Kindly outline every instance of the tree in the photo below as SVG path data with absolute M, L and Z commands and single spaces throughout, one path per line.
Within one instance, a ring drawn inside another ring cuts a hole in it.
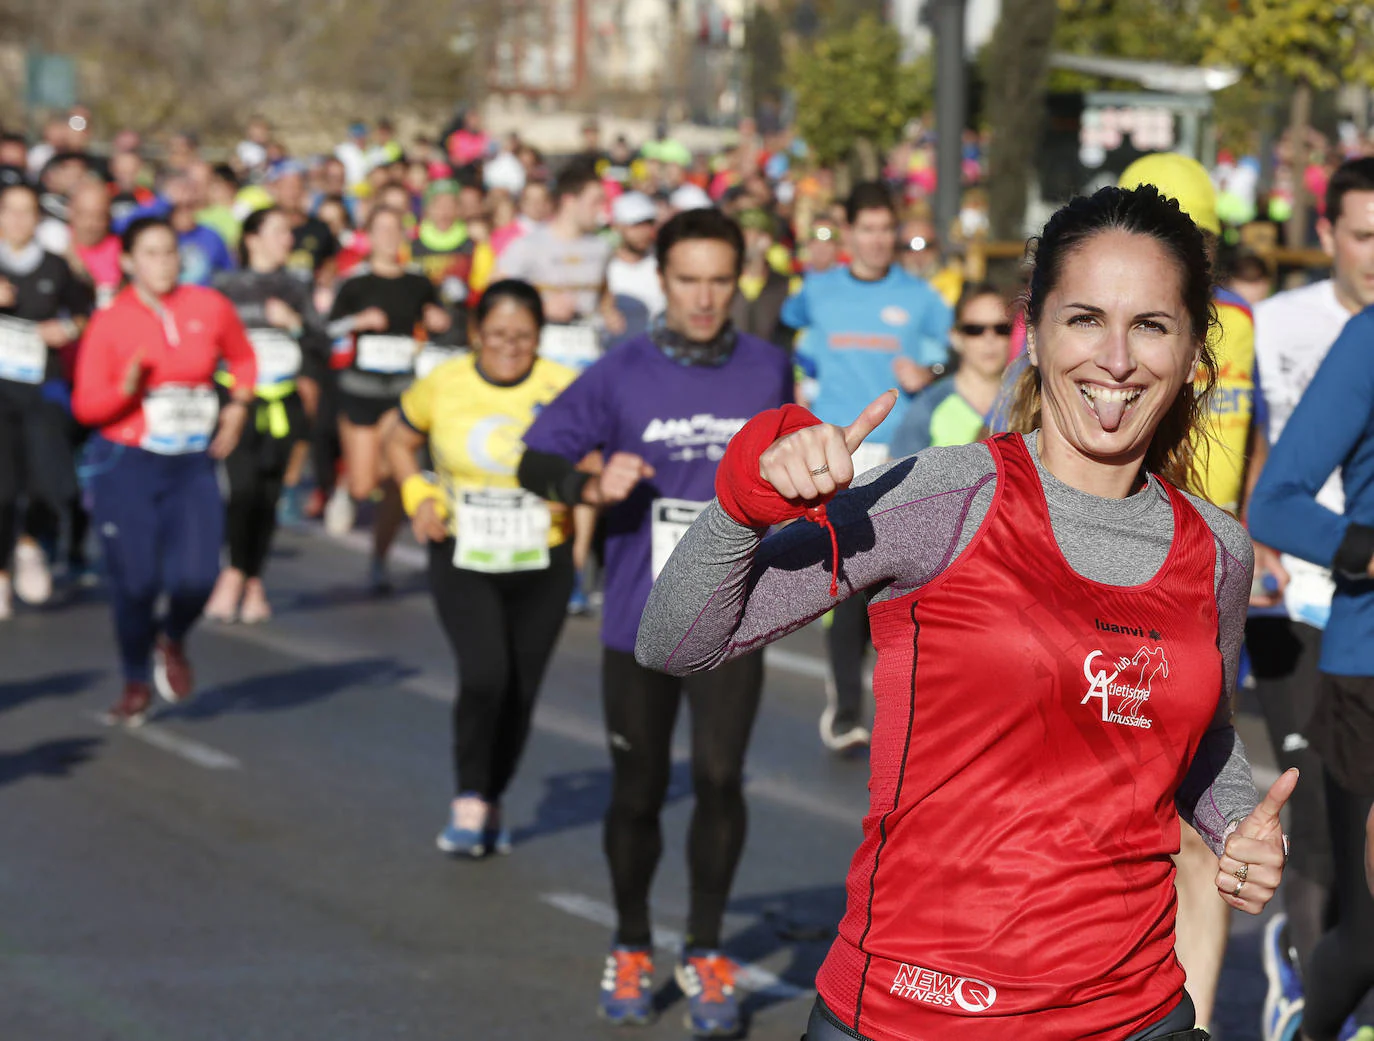
M 1203 16 L 1201 30 L 1213 38 L 1206 59 L 1239 67 L 1252 82 L 1261 86 L 1292 85 L 1289 143 L 1298 149 L 1306 136 L 1314 91 L 1327 91 L 1349 83 L 1374 84 L 1374 0 L 1247 0 L 1245 7 L 1221 17 Z M 1294 155 L 1294 205 L 1285 236 L 1290 246 L 1302 246 L 1306 228 L 1306 198 L 1302 183 L 1303 161 L 1300 153 Z
M 1058 16 L 1053 41 L 1053 51 L 1074 54 L 1163 61 L 1185 65 L 1201 64 L 1209 39 L 1200 31 L 1199 22 L 1203 16 L 1225 14 L 1229 0 L 1153 0 L 1145 4 L 1134 0 L 1058 0 Z M 1067 70 L 1054 70 L 1049 78 L 1052 91 L 1072 91 L 1110 88 L 1116 85 L 1086 74 Z M 1136 83 L 1122 83 L 1122 88 L 1130 90 L 1140 89 Z
M 1045 93 L 1057 14 L 1056 0 L 1004 0 L 1000 19 L 990 43 L 987 108 L 991 137 L 988 153 L 989 217 L 994 235 L 1004 238 L 1022 238 L 1029 177 L 1038 149 L 1045 108 Z
M 860 178 L 871 179 L 880 173 L 880 156 L 900 139 L 906 124 L 930 108 L 933 92 L 933 76 L 929 60 L 901 63 L 902 40 L 897 30 L 867 15 L 849 27 L 820 35 L 815 41 L 792 52 L 785 77 L 796 101 L 797 129 L 820 165 L 849 165 Z

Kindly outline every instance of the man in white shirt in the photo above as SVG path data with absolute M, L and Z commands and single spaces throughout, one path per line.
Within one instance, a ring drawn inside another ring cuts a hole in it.
M 627 297 L 643 305 L 646 311 L 645 320 L 653 319 L 663 311 L 665 302 L 654 251 L 654 245 L 657 233 L 657 206 L 643 193 L 631 191 L 617 197 L 612 206 L 612 220 L 619 244 L 607 267 L 607 287 L 612 298 Z

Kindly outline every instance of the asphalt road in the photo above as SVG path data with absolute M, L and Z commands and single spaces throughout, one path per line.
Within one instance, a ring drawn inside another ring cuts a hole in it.
M 382 601 L 361 594 L 366 563 L 356 546 L 292 531 L 283 535 L 268 577 L 278 615 L 270 626 L 202 626 L 190 642 L 202 693 L 135 732 L 112 730 L 98 721 L 119 690 L 108 610 L 97 594 L 19 615 L 0 632 L 0 1039 L 27 1041 L 202 1041 L 681 1038 L 683 1004 L 670 979 L 671 951 L 686 914 L 683 842 L 691 800 L 683 740 L 666 818 L 666 854 L 655 884 L 661 1019 L 630 1035 L 603 1026 L 593 1015 L 611 911 L 598 830 L 609 782 L 599 711 L 595 622 L 571 619 L 551 671 L 524 766 L 506 803 L 518 842 L 513 856 L 474 863 L 448 861 L 433 848 L 449 799 L 448 714 L 455 673 L 414 560 L 397 563 L 398 593 Z M 813 977 L 843 909 L 843 880 L 866 801 L 866 762 L 833 759 L 820 748 L 815 723 L 821 700 L 819 634 L 804 630 L 776 648 L 749 763 L 750 835 L 727 923 L 727 949 L 744 961 L 752 1039 L 796 1041 L 804 1027 Z M 1258 950 L 1261 922 L 1236 914 L 1218 1010 L 1224 1041 L 1256 1040 L 1263 989 Z M 1273 774 L 1256 720 L 1241 718 L 1262 781 Z

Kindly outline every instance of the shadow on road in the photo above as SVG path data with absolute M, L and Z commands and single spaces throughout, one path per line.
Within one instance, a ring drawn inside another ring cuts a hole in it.
M 189 704 L 165 711 L 158 718 L 191 721 L 211 719 L 226 713 L 276 711 L 298 708 L 331 696 L 346 688 L 373 685 L 396 686 L 419 674 L 419 669 L 399 664 L 395 657 L 358 659 L 338 663 L 306 665 L 274 674 L 252 676 L 232 683 L 215 686 L 203 691 Z
M 0 711 L 12 709 L 31 701 L 50 696 L 69 697 L 83 692 L 106 674 L 101 670 L 72 670 L 30 680 L 0 682 Z
M 536 810 L 534 821 L 513 830 L 513 841 L 517 844 L 542 836 L 601 823 L 609 805 L 611 790 L 611 772 L 609 766 L 550 775 L 543 779 L 544 791 Z M 689 797 L 692 793 L 690 762 L 684 759 L 674 762 L 665 799 L 665 806 Z
M 96 748 L 103 743 L 102 739 L 91 737 L 46 740 L 20 752 L 0 752 L 0 788 L 31 776 L 42 776 L 52 778 L 64 778 L 69 776 L 74 768 L 85 763 L 93 757 Z
M 390 599 L 410 596 L 428 592 L 428 581 L 424 573 L 404 571 L 392 576 L 392 592 L 385 594 L 374 593 L 368 586 L 366 576 L 360 573 L 355 582 L 283 596 L 274 601 L 274 610 L 278 613 L 305 612 L 332 609 L 351 606 L 383 604 Z

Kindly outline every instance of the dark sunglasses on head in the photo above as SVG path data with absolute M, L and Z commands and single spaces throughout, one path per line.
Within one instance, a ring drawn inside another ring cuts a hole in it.
M 975 338 L 983 335 L 990 330 L 1003 337 L 1010 337 L 1013 326 L 1009 323 L 997 323 L 992 325 L 975 323 L 961 323 L 957 328 L 963 335 Z

